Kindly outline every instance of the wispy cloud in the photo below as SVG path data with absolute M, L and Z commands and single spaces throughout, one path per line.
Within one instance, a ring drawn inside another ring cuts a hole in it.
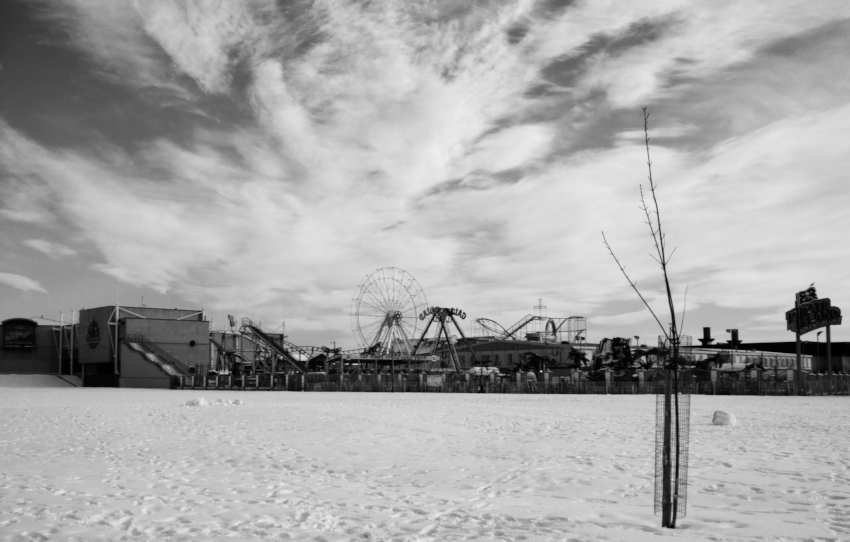
M 0 272 L 0 283 L 27 292 L 33 292 L 48 293 L 39 282 L 24 276 L 16 274 Z
M 1 217 L 51 227 L 59 239 L 31 233 L 30 248 L 61 255 L 62 233 L 70 232 L 96 247 L 102 257 L 93 267 L 126 282 L 179 292 L 216 309 L 250 308 L 276 318 L 285 315 L 295 328 L 346 330 L 349 293 L 364 273 L 391 264 L 412 271 L 436 302 L 462 306 L 471 314 L 513 321 L 541 297 L 575 315 L 631 295 L 600 241 L 603 228 L 652 301 L 662 297 L 637 205 L 637 186 L 645 177 L 639 105 L 651 105 L 655 160 L 671 242 L 680 245 L 673 269 L 691 285 L 689 305 L 761 306 L 816 278 L 843 292 L 847 273 L 827 263 L 836 255 L 811 239 L 845 228 L 843 176 L 850 154 L 840 135 L 850 128 L 846 95 L 848 77 L 837 73 L 823 90 L 799 81 L 782 82 L 788 68 L 804 66 L 814 75 L 843 61 L 836 22 L 850 14 L 845 3 L 819 4 L 802 12 L 794 4 L 700 6 L 689 2 L 508 2 L 419 4 L 399 1 L 364 3 L 324 0 L 281 7 L 272 2 L 142 2 L 131 4 L 77 2 L 45 3 L 46 20 L 68 29 L 72 46 L 94 62 L 93 76 L 145 92 L 147 100 L 172 107 L 176 99 L 199 115 L 172 122 L 165 116 L 131 144 L 92 137 L 71 149 L 43 145 L 36 136 L 0 120 Z M 813 99 L 787 109 L 785 87 Z M 629 324 L 637 316 L 611 315 L 604 325 Z M 807 36 L 804 44 L 770 49 L 795 36 Z
M 23 244 L 31 248 L 41 252 L 53 258 L 73 256 L 78 252 L 61 244 L 52 242 L 42 239 L 30 239 L 23 241 Z

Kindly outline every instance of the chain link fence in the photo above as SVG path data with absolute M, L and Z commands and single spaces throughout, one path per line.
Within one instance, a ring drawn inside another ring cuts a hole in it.
M 663 381 L 658 379 L 606 380 L 580 380 L 563 377 L 544 378 L 540 381 L 529 380 L 523 374 L 498 377 L 480 377 L 473 375 L 444 374 L 430 375 L 422 373 L 400 374 L 347 374 L 341 375 L 316 373 L 294 374 L 231 375 L 188 375 L 181 378 L 178 387 L 184 389 L 277 391 L 320 391 L 422 393 L 491 393 L 516 394 L 663 394 Z M 738 374 L 733 377 L 718 378 L 714 381 L 682 375 L 679 388 L 681 393 L 696 395 L 798 395 L 795 381 L 785 378 L 755 378 Z M 850 395 L 850 373 L 828 375 L 807 374 L 803 380 L 803 395 Z

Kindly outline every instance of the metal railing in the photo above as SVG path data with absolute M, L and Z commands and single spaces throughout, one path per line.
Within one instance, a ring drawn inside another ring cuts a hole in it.
M 535 383 L 507 378 L 498 379 L 482 378 L 431 380 L 419 373 L 390 375 L 360 374 L 298 374 L 227 375 L 193 375 L 182 378 L 181 387 L 196 389 L 231 389 L 236 390 L 388 392 L 403 393 L 408 392 L 455 393 L 540 394 L 659 394 L 664 392 L 664 383 L 660 381 L 637 382 L 633 381 L 574 381 L 558 378 Z M 737 380 L 693 380 L 680 383 L 680 393 L 704 395 L 797 395 L 796 383 L 786 380 L 772 380 L 741 379 Z M 803 395 L 850 395 L 850 375 L 834 375 L 830 381 L 826 377 L 808 376 L 804 382 Z
M 161 361 L 170 365 L 177 371 L 184 375 L 188 375 L 192 372 L 189 366 L 184 363 L 162 348 L 142 334 L 133 334 L 125 336 L 125 341 L 137 343 L 149 352 L 157 356 Z
M 299 347 L 282 339 L 278 342 L 252 322 L 249 318 L 243 316 L 241 329 L 259 339 L 275 352 L 281 358 L 293 366 L 294 368 L 303 373 L 307 373 L 308 369 L 307 364 L 309 356 Z M 303 359 L 297 359 L 289 350 L 293 351 Z

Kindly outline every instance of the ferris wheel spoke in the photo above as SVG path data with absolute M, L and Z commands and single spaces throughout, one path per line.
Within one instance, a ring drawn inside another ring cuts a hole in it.
M 389 297 L 387 293 L 390 288 L 387 286 L 390 281 L 392 281 L 392 276 L 388 277 L 386 272 L 382 268 L 381 273 L 381 285 L 380 292 L 385 295 L 385 299 L 389 302 Z
M 384 291 L 386 287 L 384 284 L 380 287 L 376 287 L 377 292 L 380 296 L 380 300 L 375 294 L 370 291 L 375 299 L 389 309 L 389 301 Z
M 409 289 L 402 284 L 399 293 L 399 301 L 397 310 L 400 312 L 404 312 L 406 307 L 412 303 L 413 299 L 410 294 Z
M 392 310 L 395 310 L 397 303 L 397 295 L 398 297 L 397 288 L 397 281 L 393 279 L 388 284 L 387 296 L 388 296 L 390 306 Z
M 404 303 L 400 309 L 398 309 L 400 313 L 401 312 L 404 313 L 409 306 L 414 307 L 415 307 L 415 305 L 413 297 L 409 297 L 408 299 L 404 301 Z
M 403 312 L 405 305 L 411 300 L 408 289 L 404 285 L 400 283 L 399 288 L 397 310 Z
M 403 325 L 401 329 L 403 329 L 409 341 L 410 340 L 414 340 L 417 338 L 416 335 L 416 329 L 411 326 L 407 325 Z
M 361 300 L 361 303 L 371 308 L 380 313 L 386 314 L 386 310 L 382 307 L 376 306 L 364 300 Z
M 366 329 L 372 328 L 376 326 L 380 326 L 383 322 L 383 319 L 378 319 L 380 320 L 375 320 L 360 327 L 365 330 Z
M 363 293 L 370 295 L 376 305 L 370 304 L 365 301 L 363 303 L 381 312 L 386 312 L 386 307 L 383 301 L 376 296 L 373 292 L 369 291 Z M 361 298 L 362 300 L 362 295 Z
M 397 310 L 398 302 L 399 302 L 398 297 L 398 282 L 394 281 L 390 283 L 390 290 L 388 294 L 390 298 L 390 305 L 393 311 Z
M 400 298 L 400 291 L 403 287 L 403 281 L 402 283 L 404 277 L 399 278 L 394 271 L 393 277 L 392 284 L 393 295 L 394 301 L 398 302 Z

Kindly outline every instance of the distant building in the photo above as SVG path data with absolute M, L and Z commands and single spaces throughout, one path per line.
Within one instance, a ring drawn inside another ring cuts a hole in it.
M 79 364 L 75 362 L 75 367 L 71 368 L 71 359 L 78 360 L 78 344 L 71 345 L 73 326 L 40 325 L 37 321 L 26 318 L 11 318 L 0 323 L 0 336 L 3 340 L 0 344 L 0 373 L 27 374 L 69 374 L 79 371 Z
M 206 373 L 210 362 L 210 328 L 202 310 L 189 310 L 140 307 L 108 306 L 81 310 L 77 332 L 80 337 L 79 358 L 83 368 L 83 386 L 163 388 L 174 387 L 181 376 Z
M 531 341 L 497 339 L 491 340 L 479 340 L 472 340 L 469 349 L 461 341 L 456 345 L 456 349 L 462 370 L 466 370 L 474 365 L 473 351 L 479 361 L 485 366 L 498 368 L 504 370 L 513 370 L 528 363 L 533 358 L 532 354 L 546 359 L 546 365 L 550 370 L 561 369 L 567 369 L 572 363 L 568 358 L 569 353 L 574 347 L 590 356 L 596 348 L 597 344 Z M 440 353 L 441 360 L 448 360 L 448 354 L 444 348 Z
M 827 346 L 824 341 L 816 341 L 804 340 L 801 344 L 801 353 L 806 357 L 810 358 L 812 371 L 817 373 L 826 372 L 828 368 L 827 359 Z M 791 340 L 786 342 L 776 342 L 744 343 L 738 347 L 738 351 L 749 356 L 759 356 L 762 351 L 796 355 L 796 342 Z M 850 373 L 850 342 L 839 342 L 831 344 L 832 371 Z M 720 348 L 729 348 L 724 345 Z

